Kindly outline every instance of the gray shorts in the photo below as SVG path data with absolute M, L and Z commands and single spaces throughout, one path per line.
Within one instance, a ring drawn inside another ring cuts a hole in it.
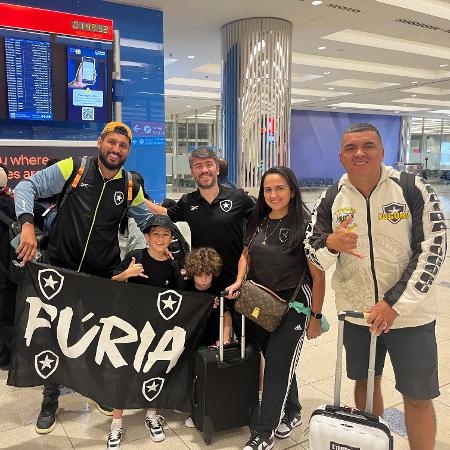
M 428 400 L 439 396 L 437 349 L 435 333 L 435 321 L 425 325 L 414 327 L 391 329 L 388 333 L 380 335 L 377 340 L 377 346 L 375 368 L 375 375 L 381 375 L 383 371 L 386 353 L 389 352 L 396 379 L 396 389 L 401 393 L 413 399 L 420 400 Z M 345 322 L 344 329 L 344 344 L 346 351 L 347 377 L 353 380 L 360 380 L 367 379 L 370 339 L 369 327 Z

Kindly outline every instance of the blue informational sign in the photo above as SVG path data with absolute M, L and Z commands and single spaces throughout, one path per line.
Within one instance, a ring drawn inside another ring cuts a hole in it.
M 108 118 L 107 110 L 108 106 L 108 93 L 107 89 L 108 81 L 108 52 L 104 50 L 80 47 L 67 47 L 68 57 L 68 120 L 75 122 L 107 122 Z
M 53 120 L 52 105 L 51 64 L 51 54 L 50 43 L 42 41 L 5 37 L 5 44 L 7 79 L 8 109 L 10 119 L 41 120 Z

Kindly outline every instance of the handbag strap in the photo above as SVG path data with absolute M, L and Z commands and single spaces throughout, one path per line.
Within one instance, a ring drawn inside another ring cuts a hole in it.
M 248 271 L 250 254 L 250 247 L 257 235 L 260 230 L 260 226 L 263 224 L 261 223 L 256 229 L 251 238 L 247 246 L 248 250 L 248 256 L 247 261 L 246 270 L 243 282 L 246 280 Z M 306 265 L 300 277 L 299 281 L 295 290 L 291 298 L 290 302 L 294 301 L 297 296 L 305 278 L 306 269 Z M 266 220 L 269 220 L 268 216 Z

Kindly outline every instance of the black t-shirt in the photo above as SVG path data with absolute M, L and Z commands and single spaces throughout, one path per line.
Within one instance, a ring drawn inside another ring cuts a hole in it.
M 179 271 L 170 259 L 162 261 L 156 260 L 150 256 L 147 249 L 138 249 L 130 252 L 117 267 L 114 271 L 114 275 L 120 274 L 122 272 L 127 269 L 131 262 L 133 255 L 135 258 L 137 263 L 141 263 L 148 278 L 138 276 L 128 278 L 129 282 L 157 287 L 167 287 L 177 289 L 182 288 L 182 280 Z
M 214 345 L 219 339 L 220 313 L 219 302 L 215 299 L 219 299 L 220 290 L 217 285 L 217 281 L 213 278 L 213 282 L 210 288 L 206 290 L 201 290 L 197 289 L 193 280 L 186 280 L 184 290 L 192 292 L 203 293 L 203 294 L 210 293 L 211 295 L 211 301 L 214 302 L 214 305 L 202 336 L 198 344 L 200 346 L 209 346 Z M 230 310 L 225 299 L 224 306 L 224 312 Z
M 222 257 L 223 265 L 222 273 L 217 284 L 223 289 L 235 281 L 238 262 L 243 250 L 243 235 L 244 225 L 253 211 L 255 205 L 254 200 L 241 189 L 235 189 L 219 186 L 219 194 L 210 205 L 201 195 L 199 190 L 183 195 L 174 207 L 168 209 L 168 215 L 173 222 L 186 221 L 190 226 L 192 248 L 206 246 L 214 248 Z
M 289 295 L 292 295 L 300 280 L 301 275 L 305 269 L 308 270 L 306 257 L 303 244 L 302 242 L 293 253 L 283 253 L 288 249 L 291 230 L 284 220 L 277 220 L 265 219 L 259 227 L 259 231 L 250 246 L 250 258 L 249 271 L 248 275 L 250 279 L 267 287 L 278 293 L 281 297 L 290 300 Z M 307 276 L 304 283 L 308 282 Z M 304 222 L 308 223 L 308 217 Z

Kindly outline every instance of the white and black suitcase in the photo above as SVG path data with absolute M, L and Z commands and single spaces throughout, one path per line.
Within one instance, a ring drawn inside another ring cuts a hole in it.
M 366 408 L 364 412 L 352 408 L 340 406 L 340 394 L 341 390 L 343 341 L 344 322 L 347 317 L 364 318 L 366 314 L 355 311 L 345 311 L 338 314 L 339 323 L 334 393 L 334 405 L 322 405 L 312 413 L 309 426 L 309 450 L 393 450 L 393 437 L 386 421 L 379 417 L 372 414 L 374 383 L 374 375 L 376 344 L 376 335 L 372 333 L 371 337 L 368 376 Z

